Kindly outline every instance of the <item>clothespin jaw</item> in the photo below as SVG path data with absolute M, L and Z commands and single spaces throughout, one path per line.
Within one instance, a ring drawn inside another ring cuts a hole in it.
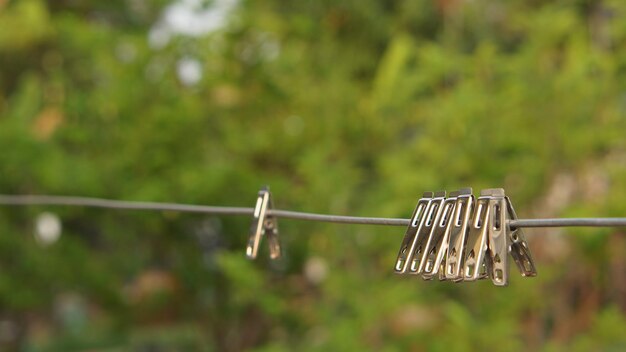
M 263 236 L 267 237 L 271 259 L 278 259 L 281 255 L 281 251 L 278 233 L 278 228 L 276 218 L 268 214 L 268 210 L 273 209 L 273 203 L 271 194 L 268 186 L 264 186 L 258 193 L 257 199 L 253 215 L 253 221 L 251 225 L 249 238 L 247 247 L 246 254 L 249 259 L 256 259 L 260 243 Z
M 512 228 L 507 224 L 506 226 L 508 234 L 508 238 L 510 242 L 509 251 L 515 262 L 522 276 L 527 277 L 533 277 L 537 275 L 536 268 L 531 254 L 530 249 L 520 228 Z M 516 220 L 517 216 L 510 200 L 507 196 L 506 201 L 508 216 L 509 220 Z

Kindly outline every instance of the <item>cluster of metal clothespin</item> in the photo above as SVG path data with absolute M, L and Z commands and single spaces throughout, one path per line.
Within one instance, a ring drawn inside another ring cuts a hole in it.
M 536 271 L 529 247 L 520 230 L 509 227 L 509 220 L 518 219 L 510 201 L 501 188 L 482 190 L 479 197 L 475 200 L 470 187 L 449 194 L 446 199 L 446 191 L 434 192 L 426 192 L 418 202 L 406 232 L 396 261 L 395 272 L 419 275 L 426 280 L 438 279 L 456 282 L 469 281 L 490 278 L 495 285 L 504 286 L 508 285 L 509 269 L 508 253 L 510 254 L 523 276 L 528 277 L 536 276 Z

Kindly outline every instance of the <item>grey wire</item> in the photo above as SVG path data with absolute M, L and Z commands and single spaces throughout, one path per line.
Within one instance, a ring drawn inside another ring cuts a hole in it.
M 276 217 L 302 220 L 338 223 L 363 224 L 374 225 L 406 226 L 410 223 L 410 219 L 392 218 L 366 217 L 345 216 L 333 215 L 319 214 L 280 210 L 269 210 L 269 214 Z
M 116 209 L 151 210 L 190 212 L 221 215 L 253 215 L 254 208 L 238 207 L 211 206 L 170 203 L 135 201 L 126 201 L 84 197 L 37 195 L 0 195 L 0 205 L 15 206 L 41 205 L 56 206 L 81 206 Z M 319 214 L 272 209 L 267 214 L 277 217 L 300 220 L 339 223 L 399 226 L 408 226 L 411 219 L 344 216 Z M 626 218 L 555 218 L 551 219 L 524 219 L 510 220 L 509 225 L 514 228 L 541 227 L 626 227 Z
M 545 219 L 524 219 L 510 220 L 508 225 L 514 228 L 524 228 L 547 227 L 626 227 L 626 218 L 547 218 Z
M 31 205 L 66 206 L 80 206 L 104 208 L 119 209 L 175 211 L 223 215 L 252 215 L 255 208 L 235 207 L 194 205 L 174 203 L 146 202 L 113 200 L 97 198 L 83 197 L 36 195 L 0 195 L 0 205 L 26 206 Z M 344 216 L 307 213 L 283 210 L 271 209 L 267 214 L 282 218 L 339 223 L 364 224 L 407 226 L 411 220 L 405 219 L 381 218 Z
M 171 203 L 133 201 L 126 201 L 84 197 L 60 196 L 38 195 L 0 195 L 0 205 L 13 205 L 17 206 L 36 205 L 63 206 L 80 206 L 117 209 L 148 210 L 191 212 L 226 215 L 252 215 L 254 210 L 250 208 L 195 205 Z

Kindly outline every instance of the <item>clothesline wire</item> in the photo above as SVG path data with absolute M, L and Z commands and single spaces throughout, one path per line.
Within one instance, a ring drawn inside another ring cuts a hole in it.
M 86 197 L 41 195 L 0 195 L 0 205 L 9 206 L 32 206 L 36 205 L 49 206 L 70 206 L 133 210 L 144 210 L 189 212 L 218 215 L 240 215 L 253 216 L 254 208 L 246 207 L 212 206 L 172 203 L 116 200 Z M 311 213 L 274 209 L 270 209 L 267 214 L 280 218 L 309 221 L 371 225 L 408 226 L 410 219 L 397 218 L 365 217 L 322 214 Z M 626 227 L 626 218 L 547 218 L 543 219 L 518 219 L 509 221 L 509 225 L 514 228 L 541 227 Z

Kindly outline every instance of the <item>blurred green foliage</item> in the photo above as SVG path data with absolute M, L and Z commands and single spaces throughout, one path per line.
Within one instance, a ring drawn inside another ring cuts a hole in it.
M 623 1 L 424 0 L 414 1 L 237 1 L 224 26 L 200 36 L 161 31 L 170 1 L 86 1 L 0 0 L 0 194 L 64 194 L 138 200 L 250 206 L 260 185 L 271 184 L 278 208 L 338 214 L 408 217 L 419 195 L 426 190 L 505 186 L 521 217 L 582 216 L 624 216 L 626 209 L 626 6 Z M 527 230 L 539 271 L 538 278 L 521 279 L 513 266 L 511 286 L 503 290 L 485 282 L 455 285 L 394 276 L 391 270 L 403 229 L 280 221 L 286 258 L 277 263 L 246 260 L 244 255 L 249 219 L 188 214 L 31 207 L 0 209 L 0 345 L 3 350 L 44 351 L 181 351 L 393 350 L 471 351 L 475 350 L 618 351 L 626 349 L 626 233 L 618 229 Z M 46 246 L 32 237 L 35 217 L 46 209 L 62 218 L 63 230 L 60 241 Z M 217 0 L 196 5 L 199 12 L 225 2 Z

